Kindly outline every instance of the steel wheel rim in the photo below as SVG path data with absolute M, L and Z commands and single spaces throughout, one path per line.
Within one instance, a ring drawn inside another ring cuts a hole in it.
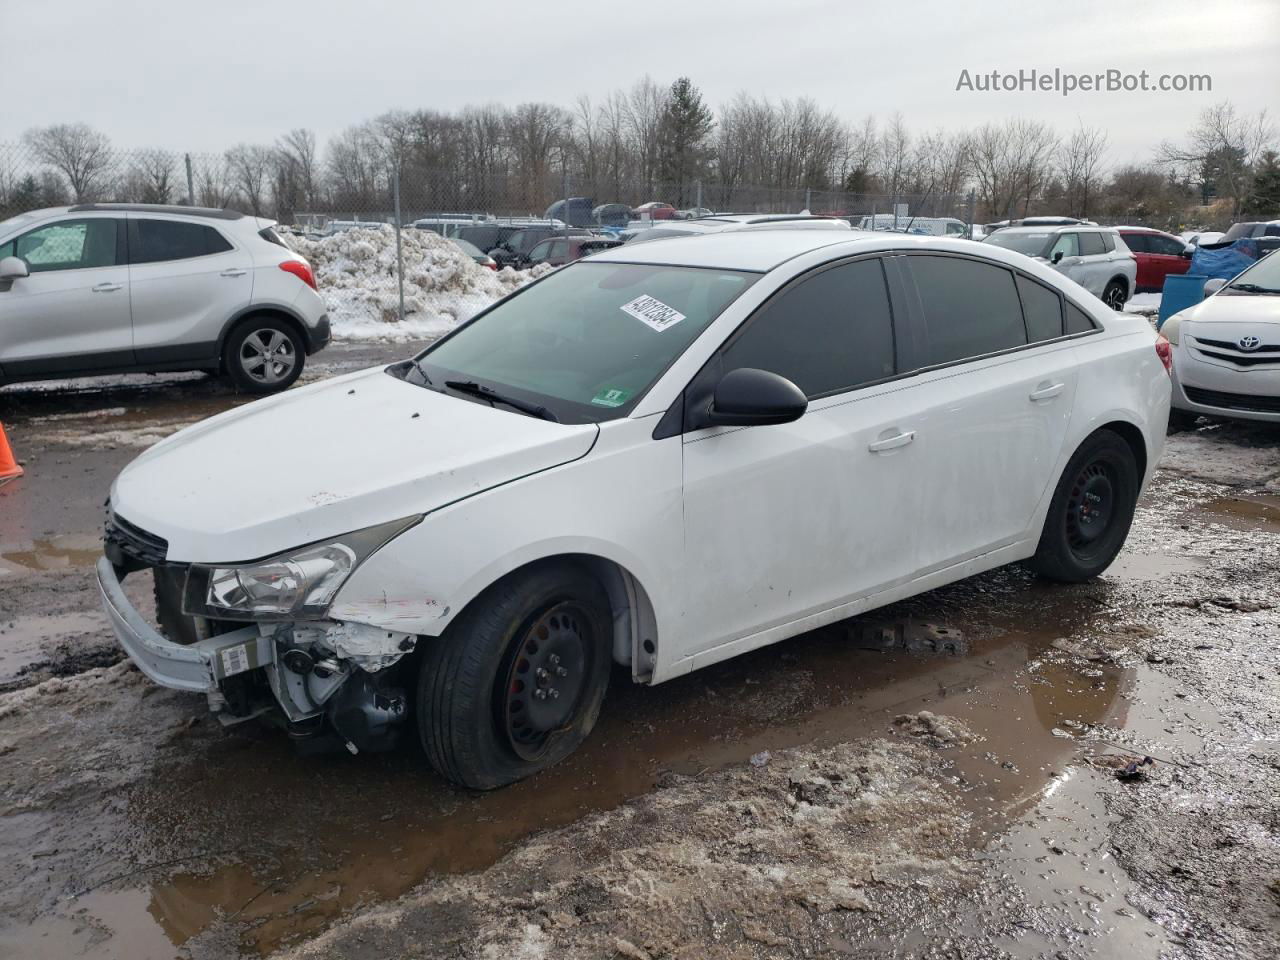
M 560 601 L 532 618 L 518 636 L 498 691 L 499 723 L 511 748 L 523 760 L 534 760 L 543 755 L 558 733 L 571 726 L 587 688 L 591 665 L 592 636 L 586 612 L 574 601 Z
M 1112 521 L 1116 513 L 1117 487 L 1114 471 L 1102 461 L 1094 461 L 1083 468 L 1074 481 L 1068 498 L 1066 523 L 1068 543 L 1076 554 L 1088 554 L 1104 540 L 1112 525 Z
M 291 338 L 281 331 L 269 327 L 251 332 L 242 342 L 239 353 L 242 368 L 249 377 L 256 382 L 266 385 L 279 384 L 291 374 L 297 362 L 297 355 Z

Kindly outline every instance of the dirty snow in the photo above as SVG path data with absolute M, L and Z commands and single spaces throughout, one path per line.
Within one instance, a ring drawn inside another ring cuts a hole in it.
M 1138 314 L 1154 317 L 1158 314 L 1162 295 L 1161 293 L 1137 293 L 1124 305 L 1123 312 Z
M 399 303 L 395 230 L 389 224 L 349 230 L 316 240 L 288 235 L 286 242 L 311 262 L 337 339 L 398 341 L 428 339 L 441 335 L 502 297 L 551 269 L 544 264 L 524 272 L 506 268 L 496 272 L 478 265 L 454 243 L 430 231 L 406 230 L 401 233 L 405 275 L 405 321 L 398 320 Z

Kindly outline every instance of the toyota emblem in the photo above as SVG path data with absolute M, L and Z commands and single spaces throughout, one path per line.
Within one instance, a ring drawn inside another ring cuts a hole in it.
M 1260 337 L 1250 335 L 1242 337 L 1238 340 L 1238 345 L 1241 350 L 1245 352 L 1252 352 L 1258 350 L 1261 344 Z

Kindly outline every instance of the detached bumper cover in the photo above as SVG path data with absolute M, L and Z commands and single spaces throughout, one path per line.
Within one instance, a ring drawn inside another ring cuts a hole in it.
M 209 693 L 217 692 L 220 679 L 273 663 L 273 645 L 254 625 L 187 645 L 173 643 L 146 622 L 129 601 L 110 562 L 105 557 L 98 560 L 96 571 L 104 606 L 115 634 L 123 649 L 144 674 L 160 685 L 183 691 Z

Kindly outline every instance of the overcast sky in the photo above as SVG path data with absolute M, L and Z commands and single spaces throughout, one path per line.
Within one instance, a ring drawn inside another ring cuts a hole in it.
M 1181 136 L 1202 107 L 1226 98 L 1251 111 L 1280 103 L 1280 3 L 1275 0 L 1063 0 L 1059 2 L 914 0 L 856 3 L 846 0 L 642 0 L 547 0 L 531 3 L 388 0 L 0 0 L 0 52 L 6 104 L 0 115 L 0 142 L 16 140 L 29 126 L 81 120 L 108 134 L 118 146 L 214 152 L 239 141 L 268 142 L 291 127 L 311 127 L 321 138 L 394 107 L 448 109 L 476 103 L 545 100 L 568 106 L 581 92 L 599 96 L 648 74 L 663 83 L 687 74 L 715 106 L 742 90 L 773 98 L 808 96 L 850 120 L 902 111 L 911 130 L 968 126 L 1017 114 L 1045 119 L 1065 130 L 1080 121 L 1109 130 L 1111 163 L 1147 160 L 1160 138 Z M 1210 74 L 1212 93 L 957 93 L 959 73 L 1056 68 L 1080 74 L 1108 70 Z

